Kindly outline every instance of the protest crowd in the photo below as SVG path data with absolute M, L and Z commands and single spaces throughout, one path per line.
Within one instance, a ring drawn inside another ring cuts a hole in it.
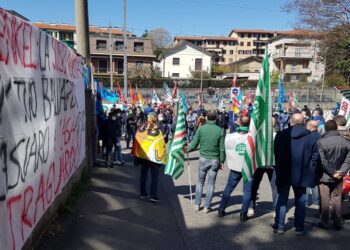
M 213 211 L 211 203 L 214 193 L 217 174 L 224 168 L 229 168 L 228 178 L 217 213 L 219 217 L 225 217 L 227 205 L 232 193 L 241 180 L 243 180 L 243 198 L 240 214 L 241 223 L 254 218 L 259 186 L 265 173 L 270 181 L 272 197 L 271 207 L 274 219 L 271 227 L 275 233 L 281 234 L 285 233 L 285 222 L 288 209 L 289 191 L 293 189 L 295 210 L 294 221 L 295 233 L 303 236 L 307 205 L 315 210 L 315 216 L 321 220 L 315 226 L 326 230 L 330 229 L 341 230 L 344 222 L 341 207 L 349 192 L 350 146 L 350 133 L 345 116 L 337 114 L 336 109 L 325 119 L 323 110 L 318 104 L 311 110 L 306 104 L 302 109 L 291 99 L 288 108 L 284 108 L 280 103 L 271 108 L 271 116 L 265 120 L 271 130 L 271 136 L 274 146 L 266 149 L 266 155 L 254 155 L 258 158 L 271 157 L 271 162 L 250 168 L 247 159 L 248 151 L 257 150 L 257 139 L 252 150 L 251 146 L 251 130 L 257 123 L 253 97 L 249 95 L 237 110 L 234 100 L 229 112 L 222 104 L 215 110 L 206 110 L 200 101 L 196 110 L 189 106 L 183 93 L 180 97 L 176 88 L 173 93 L 165 91 L 164 96 L 178 100 L 167 104 L 158 102 L 156 95 L 146 106 L 142 100 L 139 105 L 134 103 L 120 108 L 115 105 L 109 110 L 101 113 L 97 116 L 98 134 L 97 150 L 103 159 L 104 164 L 109 167 L 121 166 L 125 163 L 121 150 L 121 140 L 126 140 L 126 148 L 132 148 L 131 152 L 135 160 L 135 165 L 140 165 L 140 198 L 149 200 L 156 203 L 160 201 L 157 194 L 158 178 L 161 170 L 177 179 L 184 171 L 184 162 L 187 154 L 198 149 L 200 154 L 194 204 L 194 210 L 207 213 Z M 148 172 L 151 176 L 151 187 L 149 193 L 146 187 Z M 207 189 L 203 207 L 201 198 L 207 178 Z M 155 148 L 150 155 L 148 151 L 150 147 Z

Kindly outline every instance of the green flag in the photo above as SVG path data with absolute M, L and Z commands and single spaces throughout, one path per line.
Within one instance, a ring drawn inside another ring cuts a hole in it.
M 185 153 L 184 153 L 183 149 L 186 144 L 186 134 L 185 119 L 183 105 L 178 105 L 177 121 L 176 126 L 174 134 L 173 139 L 169 148 L 170 148 L 168 155 L 167 162 L 165 170 L 165 174 L 172 176 L 176 179 L 181 176 L 184 170 Z
M 244 161 L 242 174 L 245 181 L 249 181 L 252 177 L 257 167 L 270 166 L 274 165 L 273 142 L 272 113 L 272 107 L 271 88 L 270 83 L 268 54 L 266 48 L 265 56 L 263 60 L 258 83 L 256 93 L 251 119 L 248 136 L 247 137 L 247 144 L 244 156 L 245 161 Z

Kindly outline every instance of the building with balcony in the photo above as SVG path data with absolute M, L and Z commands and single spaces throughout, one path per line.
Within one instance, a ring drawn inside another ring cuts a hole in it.
M 175 36 L 173 44 L 175 46 L 182 41 L 186 41 L 200 47 L 204 49 L 212 54 L 212 61 L 214 65 L 222 64 L 226 64 L 230 63 L 234 61 L 234 56 L 236 52 L 237 39 L 231 37 L 215 36 Z
M 159 58 L 160 62 L 157 66 L 161 69 L 162 77 L 179 78 L 192 78 L 194 72 L 207 72 L 209 75 L 211 72 L 212 54 L 202 48 L 187 41 L 182 40 L 182 41 L 172 48 L 168 49 L 161 54 Z
M 282 77 L 284 82 L 317 82 L 323 79 L 325 68 L 324 63 L 319 56 L 319 40 L 317 37 L 317 33 L 305 32 L 304 33 L 300 32 L 299 33 L 293 32 L 295 33 L 284 34 L 271 38 L 268 46 L 270 57 L 270 65 L 271 69 L 279 72 Z
M 234 29 L 230 32 L 229 36 L 237 40 L 237 45 L 236 52 L 234 55 L 234 61 L 236 61 L 253 56 L 263 56 L 267 47 L 268 41 L 271 38 L 279 34 L 281 32 L 275 31 L 262 30 L 248 29 Z
M 237 78 L 239 79 L 252 80 L 258 80 L 259 78 L 259 74 L 261 67 L 261 65 L 263 58 L 259 56 L 250 56 L 231 63 L 227 65 L 233 70 L 229 73 L 227 73 L 221 76 L 223 80 L 224 79 L 233 78 L 235 73 L 234 73 L 236 70 L 237 74 Z
M 109 77 L 110 73 L 110 62 L 109 58 L 110 54 L 110 48 L 112 48 L 112 72 L 114 76 L 123 76 L 123 58 L 124 52 L 123 31 L 117 28 L 110 28 L 91 26 L 89 27 L 90 41 L 90 47 L 91 61 L 93 65 L 93 73 L 95 77 Z M 128 65 L 128 72 L 131 77 L 149 77 L 151 73 L 152 62 L 155 58 L 152 47 L 151 40 L 144 38 L 138 38 L 128 31 L 127 47 Z M 65 24 L 50 24 L 39 22 L 37 22 L 32 25 L 45 31 L 58 40 L 66 44 L 76 50 L 76 26 Z M 109 35 L 110 31 L 112 36 L 112 41 L 109 41 Z
M 72 48 L 76 49 L 76 28 L 74 25 L 70 25 L 65 23 L 60 24 L 50 23 L 51 24 L 40 22 L 35 22 L 31 24 L 36 27 L 45 31 L 53 37 L 62 42 L 66 44 Z M 89 27 L 89 31 L 90 35 L 93 34 L 109 34 L 109 28 L 93 26 L 92 25 Z M 123 31 L 117 28 L 112 28 L 111 33 L 112 31 L 112 35 L 121 36 L 123 35 Z M 128 35 L 131 36 L 132 34 L 128 32 Z
M 90 37 L 90 46 L 91 62 L 93 65 L 93 72 L 95 76 L 101 77 L 110 75 L 110 71 L 111 69 L 114 76 L 123 76 L 124 54 L 124 46 L 123 37 L 117 36 L 112 36 L 111 42 L 107 34 L 92 34 Z M 152 44 L 150 39 L 146 38 L 129 37 L 127 40 L 127 45 L 128 73 L 130 77 L 136 77 L 147 78 L 151 76 L 152 67 L 152 63 L 155 59 L 155 55 L 153 53 Z M 112 67 L 110 67 L 110 52 L 112 55 Z

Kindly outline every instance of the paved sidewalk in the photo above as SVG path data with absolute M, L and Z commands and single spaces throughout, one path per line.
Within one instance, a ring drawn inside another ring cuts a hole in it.
M 121 249 L 199 249 L 304 249 L 346 249 L 349 242 L 350 224 L 346 223 L 343 231 L 337 232 L 333 230 L 327 231 L 314 227 L 312 223 L 319 222 L 313 216 L 317 210 L 307 208 L 306 229 L 306 235 L 296 237 L 293 227 L 294 208 L 290 209 L 287 216 L 287 232 L 283 235 L 274 234 L 270 228 L 273 218 L 271 210 L 271 191 L 268 180 L 265 175 L 260 187 L 258 204 L 255 217 L 244 224 L 239 222 L 239 213 L 242 197 L 242 183 L 239 183 L 230 200 L 227 210 L 228 215 L 223 218 L 217 218 L 217 210 L 228 175 L 228 169 L 219 172 L 217 177 L 215 193 L 213 200 L 213 212 L 206 214 L 201 211 L 195 211 L 190 201 L 189 193 L 187 163 L 184 174 L 176 181 L 161 172 L 160 176 L 159 194 L 161 201 L 158 205 L 139 198 L 139 167 L 132 166 L 132 157 L 128 155 L 128 164 L 122 167 L 110 168 L 98 167 L 94 168 L 91 183 L 87 192 L 83 193 L 76 205 L 73 213 L 61 215 L 53 225 L 52 229 L 46 234 L 35 249 L 94 249 L 98 250 Z M 198 152 L 191 153 L 190 169 L 193 192 L 198 169 Z M 289 207 L 293 207 L 293 196 L 291 191 Z M 127 154 L 129 150 L 122 150 Z
M 50 232 L 46 233 L 38 245 L 36 249 L 63 249 L 67 250 L 90 249 L 102 250 L 117 249 L 187 249 L 187 248 L 175 217 L 162 187 L 159 187 L 159 196 L 162 197 L 161 202 L 156 204 L 150 202 L 139 198 L 139 167 L 134 167 L 130 162 L 122 167 L 109 168 L 101 167 L 94 167 L 92 175 L 91 184 L 87 192 L 83 193 L 75 207 L 73 213 L 61 215 L 54 224 Z

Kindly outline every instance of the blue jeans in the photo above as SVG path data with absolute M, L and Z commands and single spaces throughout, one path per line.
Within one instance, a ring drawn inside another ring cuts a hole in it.
M 278 196 L 276 207 L 276 213 L 275 222 L 272 228 L 284 230 L 286 213 L 287 213 L 287 206 L 289 193 L 291 185 L 284 185 L 282 186 L 277 186 Z M 296 187 L 292 186 L 295 198 L 295 207 L 294 222 L 294 226 L 297 231 L 303 231 L 304 229 L 305 216 L 306 204 L 306 187 Z
M 122 162 L 123 160 L 122 156 L 121 149 L 120 141 L 118 139 L 114 144 L 114 159 L 112 160 L 117 161 L 118 161 Z
M 195 129 L 193 128 L 188 128 L 187 131 L 187 140 L 190 142 L 192 142 L 195 132 Z
M 214 194 L 215 184 L 217 173 L 219 169 L 219 161 L 216 159 L 208 159 L 201 157 L 200 156 L 199 163 L 198 180 L 196 185 L 195 198 L 195 205 L 200 206 L 204 183 L 206 178 L 207 173 L 208 175 L 208 186 L 206 195 L 205 200 L 205 206 L 206 208 L 210 208 L 213 195 Z
M 242 173 L 236 171 L 230 170 L 230 172 L 226 186 L 224 190 L 220 204 L 220 210 L 225 210 L 232 192 L 242 178 Z M 251 198 L 252 190 L 252 181 L 248 181 L 243 183 L 243 200 L 241 210 L 241 214 L 247 214 Z
M 151 180 L 150 195 L 151 199 L 153 196 L 154 198 L 157 197 L 158 180 L 159 172 L 159 167 L 157 167 L 141 166 L 140 188 L 141 197 L 142 196 L 144 196 L 148 194 L 146 190 L 147 182 L 147 177 L 149 168 L 151 172 Z

